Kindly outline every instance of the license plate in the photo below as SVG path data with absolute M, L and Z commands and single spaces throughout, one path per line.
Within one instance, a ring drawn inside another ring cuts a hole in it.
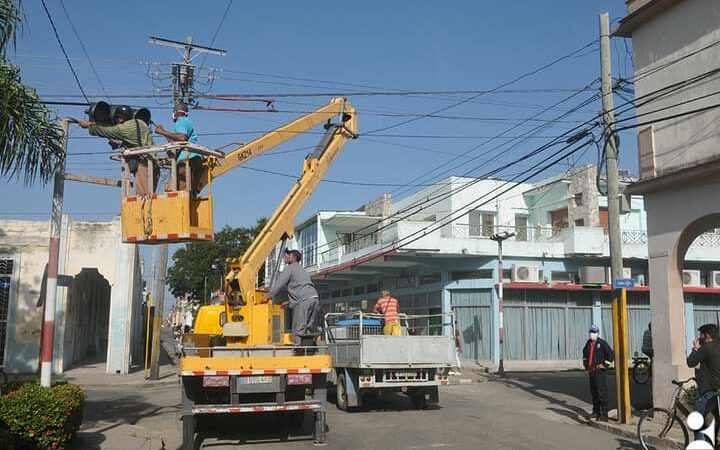
M 268 384 L 273 382 L 273 376 L 250 376 L 248 377 L 239 377 L 239 384 Z
M 417 377 L 417 372 L 396 372 L 396 377 L 406 377 L 404 378 L 413 377 Z

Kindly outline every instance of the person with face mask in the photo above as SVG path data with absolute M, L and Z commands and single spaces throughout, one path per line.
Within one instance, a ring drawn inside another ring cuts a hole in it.
M 714 324 L 705 324 L 698 329 L 699 335 L 693 342 L 693 350 L 687 358 L 687 363 L 688 367 L 694 367 L 699 366 L 695 371 L 695 376 L 699 395 L 695 406 L 697 411 L 705 415 L 708 403 L 714 396 L 718 395 L 718 390 L 720 390 L 720 347 L 718 326 Z M 698 439 L 702 439 L 701 431 L 698 435 Z
M 614 354 L 612 349 L 608 343 L 599 337 L 599 327 L 596 325 L 592 325 L 589 330 L 589 338 L 583 349 L 583 362 L 584 368 L 588 371 L 590 391 L 592 396 L 593 408 L 592 414 L 595 419 L 601 421 L 608 421 L 607 386 L 607 382 L 605 372 L 609 363 L 614 360 Z

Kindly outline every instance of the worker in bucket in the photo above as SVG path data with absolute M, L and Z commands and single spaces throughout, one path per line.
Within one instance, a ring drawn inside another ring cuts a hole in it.
M 302 336 L 312 336 L 317 335 L 317 326 L 320 311 L 318 294 L 308 274 L 301 265 L 302 255 L 298 250 L 286 250 L 283 259 L 285 263 L 284 269 L 279 273 L 270 287 L 268 294 L 269 299 L 277 301 L 278 295 L 283 291 L 287 292 L 289 308 L 291 312 L 292 322 L 293 342 L 295 346 L 301 346 Z

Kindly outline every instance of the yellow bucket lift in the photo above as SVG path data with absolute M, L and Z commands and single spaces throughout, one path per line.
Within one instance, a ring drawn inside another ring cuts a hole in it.
M 213 213 L 212 180 L 308 130 L 326 122 L 326 129 L 330 130 L 332 118 L 340 117 L 340 124 L 345 124 L 354 129 L 356 119 L 354 109 L 345 98 L 335 98 L 325 105 L 269 132 L 250 142 L 237 146 L 227 154 L 188 142 L 178 142 L 128 149 L 112 156 L 123 163 L 122 200 L 122 242 L 149 244 L 189 242 L 213 239 Z M 156 164 L 148 164 L 149 187 L 154 185 L 155 170 L 170 169 L 170 176 L 164 191 L 149 195 L 139 196 L 132 193 L 129 168 L 129 161 L 135 158 L 144 158 Z M 178 164 L 186 164 L 186 187 L 193 186 L 188 161 L 177 163 L 175 155 L 182 149 L 203 155 L 203 180 L 198 180 L 207 186 L 207 196 L 196 195 L 190 188 L 178 190 Z M 306 165 L 316 160 L 311 154 L 306 161 Z M 314 166 L 310 172 L 315 173 Z
M 213 227 L 212 188 L 211 184 L 212 168 L 224 154 L 195 144 L 184 142 L 174 142 L 169 144 L 129 149 L 117 155 L 123 164 L 122 201 L 121 209 L 123 242 L 149 244 L 186 242 L 213 239 Z M 146 195 L 138 195 L 132 194 L 129 175 L 129 160 L 138 157 L 144 158 L 156 164 L 148 164 L 149 185 L 152 186 L 156 175 L 154 171 L 163 168 L 169 169 L 170 175 L 163 192 Z M 179 164 L 186 164 L 185 177 L 185 187 L 193 186 L 195 182 L 191 177 L 188 160 L 177 163 L 175 153 L 185 148 L 203 156 L 203 180 L 198 180 L 207 186 L 207 196 L 195 195 L 190 188 L 178 190 L 178 172 Z

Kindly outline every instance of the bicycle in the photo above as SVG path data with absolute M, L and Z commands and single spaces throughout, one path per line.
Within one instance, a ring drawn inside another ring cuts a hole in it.
M 643 356 L 639 356 L 636 351 L 632 361 L 632 375 L 633 379 L 636 383 L 641 385 L 646 384 L 650 380 L 652 372 L 652 366 L 650 358 Z
M 675 425 L 679 426 L 684 439 L 683 449 L 687 447 L 689 442 L 689 438 L 688 429 L 678 413 L 685 417 L 690 413 L 681 402 L 681 395 L 685 390 L 683 386 L 695 378 L 691 378 L 683 381 L 672 380 L 672 384 L 677 386 L 673 394 L 669 409 L 655 407 L 644 412 L 638 421 L 637 432 L 638 438 L 641 445 L 644 450 L 649 450 L 654 449 L 659 440 L 666 438 Z

